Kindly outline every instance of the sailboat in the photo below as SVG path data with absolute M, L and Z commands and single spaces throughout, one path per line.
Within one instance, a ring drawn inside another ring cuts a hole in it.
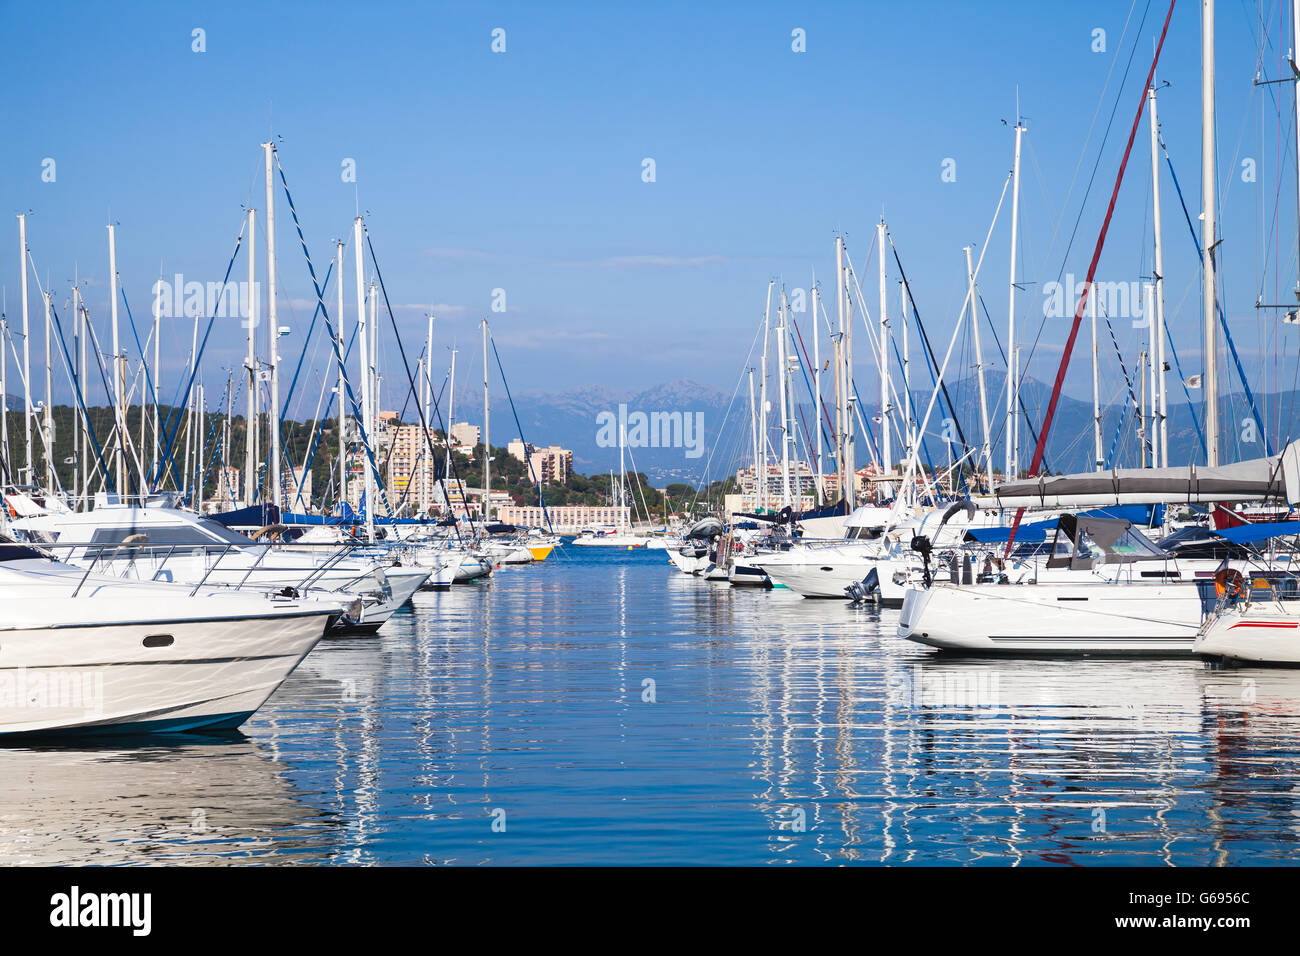
M 584 529 L 571 543 L 578 546 L 592 546 L 620 548 L 626 550 L 648 548 L 651 540 L 649 536 L 635 534 L 624 518 L 630 514 L 630 509 L 627 504 L 627 487 L 624 452 L 625 448 L 625 436 L 621 423 L 619 433 L 620 469 L 617 484 L 613 482 L 611 474 L 611 496 L 615 502 L 617 521 L 612 527 L 597 529 Z

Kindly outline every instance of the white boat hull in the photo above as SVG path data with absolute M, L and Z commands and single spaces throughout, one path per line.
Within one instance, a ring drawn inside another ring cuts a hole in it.
M 1300 666 L 1300 618 L 1283 611 L 1275 605 L 1255 605 L 1240 611 L 1228 610 L 1206 623 L 1192 650 L 1199 656 L 1244 662 Z
M 957 586 L 943 583 L 927 589 L 908 589 L 898 625 L 898 636 L 936 648 L 983 653 L 1058 654 L 1137 654 L 1190 656 L 1202 618 L 1201 600 L 1196 584 L 1119 584 L 1104 583 Z

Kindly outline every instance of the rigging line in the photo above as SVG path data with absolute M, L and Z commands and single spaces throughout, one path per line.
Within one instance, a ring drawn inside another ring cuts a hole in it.
M 700 480 L 705 484 L 705 492 L 707 497 L 708 477 L 710 473 L 711 464 L 726 431 L 726 427 L 739 390 L 754 354 L 763 324 L 759 323 L 755 331 L 750 350 L 742 364 L 741 369 L 719 429 L 704 465 Z M 692 511 L 698 503 L 701 490 L 697 488 L 696 493 L 691 502 Z M 757 473 L 758 463 L 754 463 L 756 484 L 757 488 L 758 477 Z M 737 453 L 733 460 L 739 458 Z
M 1057 273 L 1056 281 L 1059 283 L 1064 274 L 1067 263 L 1089 198 L 1097 173 L 1100 168 L 1105 147 L 1115 118 L 1116 112 L 1124 91 L 1124 86 L 1128 76 L 1137 47 L 1137 42 L 1148 14 L 1151 0 L 1147 0 L 1139 25 L 1123 75 L 1121 79 L 1103 137 L 1093 167 L 1086 190 L 1080 204 L 1079 211 Z M 1047 318 L 1044 314 L 1029 350 L 1029 353 L 1024 366 L 1025 370 L 1030 369 L 1046 325 Z M 1128 21 L 1126 21 L 1124 32 L 1121 36 L 1119 49 L 1123 49 L 1123 39 L 1127 32 Z M 1143 96 L 1150 85 L 1152 78 L 1148 78 L 1147 84 L 1143 91 Z M 1015 347 L 1015 343 L 1009 343 L 1011 347 Z M 1108 73 L 1107 86 L 1109 85 L 1109 75 Z M 1065 207 L 1063 207 L 1062 214 L 1064 215 Z M 1132 6 L 1129 11 L 1132 16 Z M 1081 153 L 1080 163 L 1083 158 Z M 1089 138 L 1092 134 L 1090 129 Z
M 303 253 L 307 263 L 309 273 L 329 336 L 331 347 L 340 371 L 348 398 L 352 406 L 357 429 L 365 454 L 373 468 L 373 476 L 383 507 L 391 512 L 382 476 L 379 470 L 368 432 L 368 425 L 365 421 L 339 353 L 338 338 L 323 299 L 324 292 L 318 280 L 292 196 L 287 184 L 287 178 L 278 157 L 278 151 L 273 147 L 272 152 L 276 160 L 276 165 Z M 367 508 L 373 508 L 375 502 L 367 501 Z M 362 324 L 358 321 L 357 328 Z
M 82 388 L 73 363 L 68 353 L 61 324 L 56 307 L 51 302 L 51 311 L 57 333 L 56 339 L 60 347 L 60 352 L 65 364 L 65 368 L 74 387 L 74 393 L 82 413 L 86 433 L 90 440 L 100 468 L 111 491 L 116 491 L 104 460 L 103 453 L 94 428 L 91 423 Z M 88 328 L 90 323 L 86 322 Z
M 528 445 L 523 436 L 523 431 L 505 374 L 503 366 L 496 346 L 494 337 L 489 329 L 488 335 L 496 362 L 507 396 L 517 428 L 526 453 Z M 540 506 L 549 531 L 553 534 L 554 530 L 544 498 L 540 482 L 534 468 L 531 454 L 527 461 L 529 472 L 538 495 Z
M 202 341 L 194 359 L 183 395 L 187 404 L 198 372 L 198 364 L 205 349 L 216 318 L 216 309 L 209 319 Z M 229 282 L 230 275 L 242 245 L 247 218 L 245 216 L 240 228 L 232 254 L 228 263 L 220 290 L 216 298 L 216 302 L 222 301 Z M 169 410 L 168 420 L 169 434 L 160 463 L 160 470 L 163 466 L 162 462 L 170 461 L 173 455 L 173 446 L 183 414 L 177 414 L 175 424 L 171 420 L 173 416 Z
M 1227 323 L 1221 302 L 1223 295 L 1215 294 L 1215 309 L 1219 323 L 1222 328 L 1251 412 L 1264 440 L 1266 456 L 1271 455 L 1272 451 L 1243 366 Z M 1172 180 L 1193 241 L 1197 247 L 1199 261 L 1204 269 L 1204 257 L 1178 180 L 1168 150 L 1163 149 Z M 1218 400 L 1218 396 L 1207 396 L 1205 401 Z
M 935 360 L 932 346 L 928 334 L 919 314 L 912 292 L 912 287 L 907 278 L 890 232 L 887 237 L 893 256 L 906 290 L 908 301 L 911 305 L 916 327 L 918 328 L 927 360 L 927 364 L 933 369 Z M 963 447 L 972 448 L 966 438 L 949 393 L 946 382 L 938 382 L 958 432 L 958 437 Z
M 999 354 L 1005 366 L 1009 367 L 1009 362 L 1005 351 L 1000 340 L 996 326 L 988 310 L 981 293 L 977 293 L 979 304 L 984 313 L 986 321 L 992 335 Z M 1016 398 L 1022 416 L 1034 442 L 1037 443 L 1039 433 L 1030 417 L 1028 408 L 1024 399 L 1023 390 L 1017 390 Z M 1004 378 L 1004 385 L 999 394 L 1004 395 L 1011 386 L 1011 377 L 1008 373 Z M 1004 438 L 1006 428 L 1004 420 L 1000 420 L 996 439 Z M 1050 462 L 1044 452 L 1044 466 L 1051 471 Z M 991 447 L 997 442 L 991 439 Z
M 412 395 L 418 394 L 415 385 L 415 380 L 408 361 L 377 258 L 369 232 L 366 230 L 364 238 L 370 253 L 370 257 L 395 337 L 402 363 Z M 440 424 L 444 429 L 444 434 L 448 436 L 448 459 L 451 463 L 452 475 L 459 484 L 460 480 L 450 448 L 450 436 L 443 421 L 440 407 L 435 402 L 434 409 Z M 422 407 L 417 400 L 416 407 L 420 421 L 421 429 L 430 452 L 431 458 L 436 457 Z M 474 530 L 473 519 L 466 506 L 466 515 L 472 534 Z M 491 491 L 489 487 L 487 494 L 489 501 L 485 501 L 485 515 L 489 506 Z M 485 446 L 485 456 L 491 458 L 491 449 Z M 453 525 L 459 542 L 460 534 L 458 526 Z M 445 495 L 446 491 L 445 477 L 442 481 Z
M 1109 229 L 1128 162 L 1145 107 L 1147 91 L 1152 82 L 1177 0 L 1170 0 L 1170 4 L 1146 81 L 1141 90 L 1135 115 L 1107 209 L 1090 263 L 1085 285 L 1077 306 L 1070 333 L 1058 369 L 1042 429 L 1037 440 L 1030 470 L 1030 475 L 1037 475 L 1042 462 L 1046 441 L 1057 408 L 1065 376 L 1082 321 L 1089 294 L 1093 286 L 1096 271 Z M 1009 536 L 1004 558 L 1010 557 L 1016 533 L 1024 513 L 1024 507 L 1019 507 L 1016 513 Z
M 302 350 L 294 374 L 280 410 L 280 424 L 284 423 L 290 403 L 293 397 L 305 359 L 308 346 L 311 341 L 321 310 L 321 303 L 318 299 L 306 336 L 303 341 Z M 335 260 L 331 259 L 323 281 L 323 289 L 327 292 Z M 271 335 L 278 335 L 278 330 L 271 330 Z M 341 274 L 336 281 L 342 279 Z

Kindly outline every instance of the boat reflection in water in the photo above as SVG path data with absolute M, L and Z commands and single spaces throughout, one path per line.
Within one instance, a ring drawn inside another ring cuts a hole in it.
M 502 573 L 483 586 L 422 593 L 375 637 L 326 637 L 246 726 L 247 738 L 140 748 L 0 750 L 0 861 L 275 861 L 362 864 L 706 864 L 1197 865 L 1290 863 L 1300 834 L 1300 670 L 1217 670 L 1196 659 L 988 658 L 949 656 L 897 638 L 898 611 L 805 600 L 790 592 L 718 587 L 670 568 L 663 554 L 574 549 L 548 560 L 544 573 Z M 203 811 L 208 831 L 192 828 L 196 809 Z
M 320 859 L 337 843 L 341 823 L 334 815 L 315 808 L 298 793 L 265 745 L 232 730 L 219 734 L 107 740 L 95 746 L 11 747 L 0 749 L 0 865 L 92 864 L 291 863 L 303 856 Z
M 809 844 L 825 862 L 945 864 L 1184 865 L 1286 862 L 1300 833 L 1300 758 L 1295 745 L 1300 726 L 1300 670 L 1215 670 L 1196 662 L 1089 658 L 1021 660 L 911 654 L 884 636 L 877 647 L 854 647 L 820 636 L 775 635 L 754 644 L 756 776 L 764 786 L 755 795 L 769 821 L 771 859 L 805 863 Z

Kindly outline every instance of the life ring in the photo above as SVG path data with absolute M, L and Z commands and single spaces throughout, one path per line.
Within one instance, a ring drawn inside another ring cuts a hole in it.
M 1226 568 L 1216 573 L 1214 580 L 1216 595 L 1234 600 L 1244 595 L 1246 590 L 1244 578 L 1240 571 L 1230 568 Z

